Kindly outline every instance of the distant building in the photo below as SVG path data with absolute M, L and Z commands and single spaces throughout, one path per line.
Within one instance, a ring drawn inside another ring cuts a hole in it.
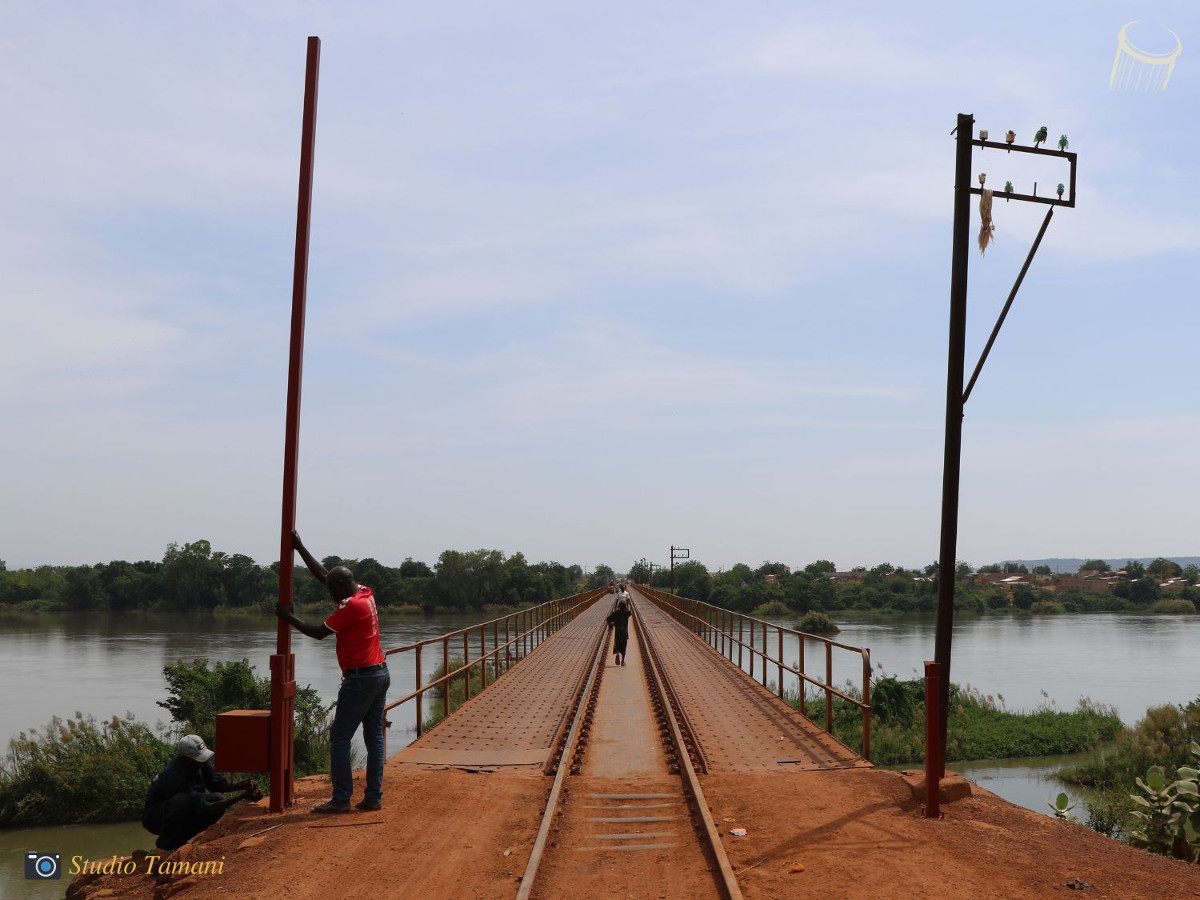
M 1121 580 L 1120 578 L 1103 573 L 1087 571 L 1074 575 L 1059 575 L 1054 586 L 1059 592 L 1070 591 L 1076 591 L 1100 593 L 1111 593 L 1113 584 Z
M 836 584 L 862 584 L 867 573 L 865 569 L 857 568 L 847 572 L 834 572 L 828 573 L 828 577 Z

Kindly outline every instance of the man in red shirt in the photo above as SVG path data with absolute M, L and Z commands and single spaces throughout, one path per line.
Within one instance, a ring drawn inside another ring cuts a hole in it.
M 385 758 L 384 715 L 390 676 L 380 644 L 379 625 L 374 596 L 370 588 L 357 584 L 349 569 L 339 566 L 327 571 L 304 546 L 298 534 L 293 532 L 294 545 L 312 574 L 326 586 L 331 596 L 338 604 L 337 609 L 320 625 L 309 624 L 296 617 L 290 605 L 276 604 L 276 615 L 309 637 L 320 640 L 331 634 L 336 635 L 336 653 L 343 675 L 330 734 L 332 798 L 312 809 L 318 813 L 349 812 L 353 788 L 350 754 L 351 739 L 361 723 L 368 756 L 364 797 L 355 807 L 361 810 L 379 810 L 382 804 L 382 783 Z

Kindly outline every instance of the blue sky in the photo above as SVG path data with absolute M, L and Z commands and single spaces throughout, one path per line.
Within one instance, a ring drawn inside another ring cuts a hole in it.
M 1079 153 L 1078 208 L 1058 211 L 965 413 L 959 557 L 977 565 L 1013 557 L 1196 555 L 1196 271 L 1200 244 L 1197 163 L 1200 6 L 1144 0 L 1010 4 L 606 3 L 9 3 L 0 40 L 0 310 L 0 556 L 12 567 L 160 558 L 168 542 L 202 539 L 268 563 L 276 558 L 305 37 L 323 38 L 301 438 L 299 526 L 313 550 L 392 563 L 477 547 L 617 570 L 683 545 L 713 569 L 743 562 L 924 565 L 938 556 L 955 119 L 965 111 L 996 137 L 1011 127 L 1026 144 L 1042 123 Z M 970 259 L 969 371 L 1035 235 L 1044 208 L 997 203 L 995 245 Z M 1119 29 L 1133 19 L 1147 50 L 1178 34 L 1184 48 L 1165 91 L 1110 90 Z M 1059 163 L 976 150 L 975 165 L 995 185 L 1066 180 Z

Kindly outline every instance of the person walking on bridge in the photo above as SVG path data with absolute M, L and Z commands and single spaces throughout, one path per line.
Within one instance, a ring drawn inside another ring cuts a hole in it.
M 382 805 L 382 787 L 385 756 L 384 715 L 390 676 L 381 647 L 377 609 L 372 589 L 356 583 L 350 570 L 342 565 L 326 570 L 304 546 L 298 534 L 293 532 L 294 546 L 315 578 L 324 583 L 338 608 L 320 624 L 309 624 L 296 617 L 290 605 L 276 604 L 276 616 L 307 636 L 320 641 L 332 633 L 336 636 L 336 654 L 343 674 L 330 735 L 332 798 L 313 808 L 316 813 L 349 813 L 353 787 L 350 750 L 352 737 L 361 723 L 367 754 L 366 785 L 363 799 L 355 807 L 360 810 L 379 810 Z
M 610 613 L 606 619 L 606 626 L 614 631 L 614 640 L 613 647 L 617 666 L 624 666 L 629 634 L 628 626 L 632 613 L 627 599 L 620 599 L 617 604 L 617 608 Z

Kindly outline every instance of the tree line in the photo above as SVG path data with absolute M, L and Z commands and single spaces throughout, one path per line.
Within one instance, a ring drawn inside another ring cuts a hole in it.
M 189 543 L 168 545 L 162 561 L 117 561 L 78 566 L 47 566 L 11 571 L 0 560 L 0 607 L 84 611 L 210 611 L 220 609 L 272 609 L 278 597 L 280 564 L 261 565 L 246 555 L 215 551 L 206 539 Z M 387 566 L 373 558 L 351 559 L 331 555 L 321 561 L 328 568 L 341 565 L 351 568 L 359 582 L 372 587 L 380 607 L 419 608 L 425 610 L 478 611 L 489 605 L 529 606 L 577 593 L 584 579 L 582 567 L 551 562 L 529 563 L 521 552 L 507 557 L 500 551 L 484 549 L 466 552 L 445 550 L 433 567 L 408 557 L 397 567 Z M 296 604 L 328 605 L 328 594 L 303 566 L 296 566 L 293 579 Z
M 327 568 L 342 564 L 352 570 L 360 582 L 373 587 L 380 607 L 470 612 L 493 606 L 529 606 L 626 579 L 741 612 L 751 612 L 769 604 L 781 604 L 798 613 L 883 609 L 924 612 L 937 609 L 938 569 L 936 562 L 917 570 L 883 564 L 838 575 L 834 562 L 820 559 L 794 571 L 784 563 L 765 561 L 756 568 L 742 562 L 713 573 L 699 560 L 685 560 L 670 570 L 639 559 L 623 575 L 604 563 L 586 573 L 581 566 L 547 562 L 529 563 L 524 554 L 483 549 L 471 551 L 444 550 L 432 567 L 410 557 L 394 568 L 373 558 L 353 559 L 331 556 L 321 560 Z M 214 550 L 206 539 L 188 543 L 170 543 L 161 561 L 113 562 L 79 566 L 47 566 L 11 571 L 0 560 L 0 608 L 58 609 L 80 611 L 271 609 L 278 595 L 279 563 L 263 566 L 247 556 Z M 1067 611 L 1147 609 L 1164 599 L 1160 582 L 1177 576 L 1186 579 L 1189 585 L 1171 596 L 1200 606 L 1200 573 L 1160 557 L 1147 565 L 1132 560 L 1121 570 L 1109 593 L 1054 591 L 1034 585 L 1018 585 L 1010 591 L 972 578 L 978 574 L 1030 574 L 1023 564 L 995 563 L 974 568 L 962 561 L 956 566 L 955 606 L 980 612 L 1011 607 L 1036 610 L 1035 604 L 1057 604 Z M 296 566 L 293 579 L 295 599 L 301 605 L 328 604 L 327 594 L 302 566 Z M 1085 561 L 1079 573 L 1111 573 L 1109 564 L 1099 559 Z M 1051 575 L 1048 566 L 1035 566 L 1033 575 Z
M 679 595 L 747 614 L 765 606 L 780 603 L 796 613 L 886 609 L 905 612 L 933 612 L 937 607 L 939 573 L 936 561 L 920 569 L 907 569 L 886 563 L 851 571 L 852 579 L 833 579 L 837 569 L 833 562 L 820 559 L 795 571 L 783 563 L 765 561 L 755 569 L 742 562 L 713 574 L 699 560 L 687 560 L 670 569 L 650 566 L 644 558 L 630 566 L 629 580 L 664 590 L 673 588 Z M 1134 561 L 1128 562 L 1107 594 L 1077 590 L 1060 591 L 1029 584 L 1016 585 L 1010 592 L 996 584 L 977 581 L 971 576 L 988 573 L 1050 575 L 1049 566 L 1035 566 L 1032 574 L 1023 564 L 988 564 L 977 569 L 960 561 L 955 570 L 955 609 L 977 612 L 1009 608 L 1038 611 L 1038 604 L 1054 604 L 1061 608 L 1047 611 L 1110 611 L 1145 610 L 1165 599 L 1160 582 L 1173 577 L 1185 578 L 1189 584 L 1170 596 L 1190 603 L 1200 611 L 1200 574 L 1194 565 L 1184 568 L 1162 557 L 1147 565 Z M 1080 568 L 1080 573 L 1110 573 L 1110 566 L 1102 560 L 1087 560 Z

